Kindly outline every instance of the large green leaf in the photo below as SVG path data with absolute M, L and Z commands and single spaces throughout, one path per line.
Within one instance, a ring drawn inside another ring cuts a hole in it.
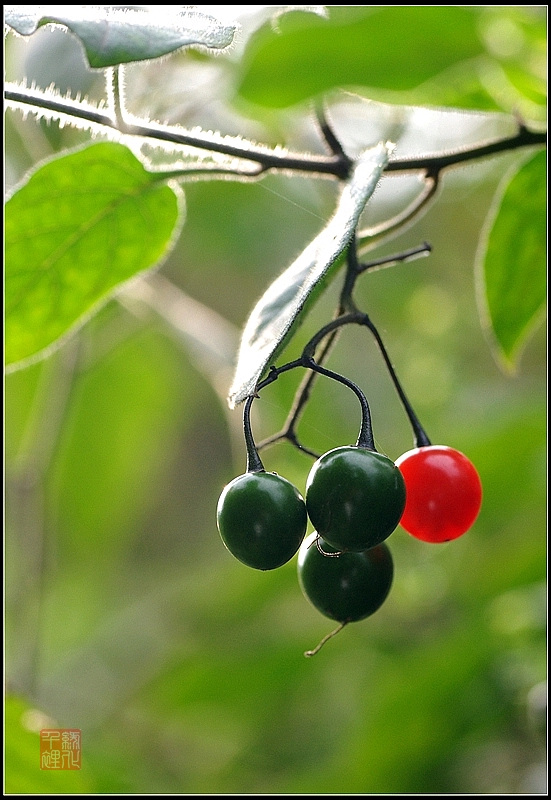
M 342 264 L 340 257 L 353 236 L 361 213 L 367 201 L 373 193 L 389 157 L 390 147 L 388 143 L 380 143 L 362 153 L 356 164 L 351 176 L 344 187 L 334 214 L 326 226 L 287 269 L 272 283 L 253 309 L 243 332 L 234 379 L 229 394 L 229 401 L 232 407 L 241 402 L 254 391 L 256 384 L 271 362 L 281 350 L 315 298 L 328 282 L 329 276 Z
M 171 242 L 179 216 L 178 199 L 162 175 L 148 172 L 137 158 L 121 144 L 103 142 L 51 161 L 36 170 L 26 182 L 7 202 L 5 212 L 5 356 L 8 366 L 45 355 L 48 349 L 72 328 L 79 324 L 123 282 L 154 265 L 165 255 Z
M 114 6 L 5 6 L 4 22 L 21 35 L 31 35 L 40 27 L 53 23 L 64 25 L 80 38 L 83 44 L 90 66 L 99 68 L 160 57 L 185 46 L 195 45 L 215 49 L 224 49 L 232 43 L 236 28 L 234 25 L 224 25 L 214 17 L 185 7 L 164 6 L 160 9 L 126 8 Z
M 250 40 L 238 89 L 241 96 L 247 100 L 270 107 L 285 107 L 336 87 L 364 86 L 397 91 L 413 89 L 455 64 L 484 54 L 485 48 L 477 33 L 478 15 L 473 9 L 457 6 L 336 7 L 330 6 L 327 20 L 313 15 L 288 14 L 281 18 L 276 29 L 268 23 Z
M 487 232 L 481 241 L 479 257 L 481 304 L 498 349 L 498 359 L 509 369 L 513 369 L 532 329 L 540 320 L 544 312 L 546 299 L 546 252 L 547 230 L 546 199 L 546 151 L 540 151 L 522 166 L 513 176 L 507 175 L 499 189 L 488 221 Z

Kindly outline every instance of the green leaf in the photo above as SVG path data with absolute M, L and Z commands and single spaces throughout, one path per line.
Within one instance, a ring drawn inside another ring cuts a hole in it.
M 333 7 L 329 8 L 329 19 L 296 13 L 284 15 L 276 29 L 270 24 L 266 25 L 250 40 L 238 89 L 244 99 L 269 107 L 286 107 L 333 88 L 363 86 L 396 91 L 411 90 L 459 62 L 482 55 L 486 52 L 477 32 L 478 14 L 471 9 L 457 6 Z
M 269 365 L 286 344 L 290 336 L 330 277 L 342 263 L 340 257 L 353 236 L 361 213 L 367 201 L 373 193 L 389 157 L 390 147 L 389 143 L 380 143 L 362 153 L 356 164 L 351 176 L 344 187 L 334 214 L 326 226 L 287 269 L 270 286 L 253 309 L 243 332 L 234 379 L 229 394 L 229 402 L 232 407 L 240 403 L 253 392 L 257 383 Z
M 141 163 L 125 146 L 104 141 L 47 163 L 35 171 L 26 182 L 8 201 L 5 208 L 5 358 L 8 365 L 23 366 L 20 362 L 45 356 L 52 345 L 69 331 L 79 325 L 124 282 L 157 263 L 167 253 L 179 218 L 178 199 L 162 174 L 148 173 Z
M 72 564 L 75 570 L 80 563 L 106 570 L 113 568 L 146 511 L 149 502 L 165 484 L 170 466 L 176 456 L 178 431 L 184 429 L 196 401 L 197 387 L 186 361 L 182 359 L 178 348 L 152 327 L 147 327 L 120 344 L 81 377 L 71 413 L 51 471 L 50 497 L 56 520 L 56 540 L 64 552 L 65 565 Z M 121 309 L 105 307 L 89 325 L 87 341 L 92 349 L 102 335 L 106 338 Z M 104 456 L 116 440 L 108 459 Z
M 514 370 L 531 331 L 541 319 L 545 309 L 546 295 L 546 151 L 540 151 L 519 169 L 515 166 L 515 174 L 506 176 L 497 193 L 487 223 L 487 232 L 481 241 L 478 259 L 480 293 L 479 298 L 482 311 L 497 347 L 497 358 L 509 370 Z
M 179 6 L 164 6 L 159 9 L 122 8 L 115 6 L 67 6 L 67 13 L 59 13 L 63 6 L 5 6 L 4 22 L 21 35 L 31 35 L 40 27 L 53 23 L 64 25 L 81 39 L 91 68 L 101 68 L 131 62 L 157 58 L 186 46 L 199 46 L 211 49 L 224 49 L 232 43 L 236 29 L 234 25 L 224 25 L 214 17 L 195 10 L 179 10 Z

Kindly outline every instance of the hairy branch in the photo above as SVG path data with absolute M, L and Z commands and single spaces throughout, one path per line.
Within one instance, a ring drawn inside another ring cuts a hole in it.
M 531 131 L 521 123 L 518 131 L 515 135 L 494 141 L 481 146 L 460 149 L 438 156 L 424 156 L 420 158 L 405 159 L 390 161 L 384 172 L 400 172 L 425 171 L 428 177 L 437 178 L 439 173 L 446 168 L 459 165 L 465 162 L 487 157 L 523 147 L 530 146 L 545 145 L 547 141 L 547 131 Z
M 257 174 L 274 169 L 323 174 L 343 178 L 347 176 L 350 165 L 350 160 L 339 154 L 328 156 L 313 156 L 306 154 L 292 154 L 282 148 L 272 148 L 239 139 L 199 130 L 190 131 L 174 126 L 167 126 L 151 122 L 144 124 L 142 120 L 135 119 L 120 120 L 120 113 L 112 116 L 100 108 L 36 90 L 25 89 L 12 85 L 6 85 L 5 98 L 9 103 L 42 109 L 54 115 L 60 115 L 111 129 L 121 134 L 156 140 L 178 145 L 192 147 L 253 162 L 260 165 L 261 169 Z
M 100 108 L 35 89 L 24 88 L 13 84 L 6 84 L 5 99 L 10 104 L 37 109 L 117 131 L 121 134 L 167 142 L 177 145 L 192 147 L 256 163 L 260 168 L 256 175 L 274 169 L 332 176 L 344 180 L 349 172 L 351 161 L 341 149 L 335 146 L 336 139 L 319 114 L 318 119 L 327 142 L 333 149 L 333 155 L 319 156 L 291 153 L 281 148 L 273 148 L 248 142 L 244 144 L 242 140 L 200 130 L 187 131 L 182 128 L 134 119 L 122 120 L 120 113 L 113 116 Z M 527 146 L 546 145 L 547 132 L 531 131 L 521 123 L 517 134 L 480 146 L 461 149 L 441 155 L 429 155 L 419 158 L 391 160 L 385 169 L 386 173 L 421 171 L 436 182 L 439 174 L 444 169 L 470 161 Z

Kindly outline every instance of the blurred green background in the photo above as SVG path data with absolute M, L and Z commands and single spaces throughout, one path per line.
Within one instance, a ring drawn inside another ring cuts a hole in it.
M 445 174 L 437 200 L 415 224 L 374 251 L 374 258 L 430 241 L 434 252 L 425 259 L 365 275 L 356 298 L 379 328 L 407 392 L 432 441 L 461 449 L 477 465 L 484 487 L 483 509 L 473 529 L 458 541 L 431 547 L 397 529 L 388 542 L 395 561 L 395 581 L 388 600 L 372 618 L 349 626 L 312 660 L 302 656 L 333 627 L 299 593 L 295 559 L 275 572 L 258 573 L 240 564 L 224 549 L 216 528 L 215 508 L 222 487 L 246 468 L 239 409 L 230 412 L 225 401 L 241 328 L 259 295 L 319 231 L 332 212 L 338 189 L 331 181 L 269 174 L 260 182 L 205 181 L 184 185 L 187 211 L 182 234 L 157 276 L 171 279 L 174 299 L 204 304 L 193 331 L 184 310 L 179 331 L 136 293 L 115 298 L 46 361 L 5 376 L 6 630 L 5 790 L 9 793 L 314 793 L 546 793 L 546 338 L 543 324 L 536 329 L 513 376 L 501 371 L 481 321 L 475 266 L 478 239 L 499 182 L 528 155 L 516 151 Z M 322 153 L 307 97 L 342 84 L 347 90 L 330 95 L 333 127 L 351 153 L 400 127 L 402 156 L 474 143 L 515 130 L 501 81 L 507 76 L 529 120 L 545 121 L 540 88 L 547 7 L 477 7 L 477 41 L 450 24 L 433 45 L 459 62 L 445 80 L 413 75 L 418 94 L 385 71 L 389 89 L 360 89 L 355 48 L 344 49 L 349 71 L 327 59 L 324 86 L 311 86 L 311 65 L 292 64 L 294 97 L 266 79 L 259 94 L 247 76 L 247 65 L 262 72 L 261 38 L 303 34 L 312 48 L 327 25 L 367 25 L 371 7 L 330 7 L 330 21 L 304 12 L 281 18 L 281 32 L 257 28 L 277 7 L 252 7 L 242 15 L 242 34 L 234 50 L 215 59 L 189 51 L 127 69 L 127 100 L 133 113 Z M 370 400 L 377 448 L 394 459 L 412 446 L 412 435 L 373 341 L 360 329 L 343 331 L 329 364 L 359 383 Z M 85 68 L 77 40 L 61 30 L 42 30 L 30 39 L 6 39 L 6 77 L 103 96 L 102 75 Z M 30 167 L 54 153 L 87 141 L 88 133 L 7 111 L 5 138 L 6 185 L 10 191 Z M 356 399 L 337 383 L 320 381 L 299 429 L 305 443 L 321 452 L 356 440 L 360 417 Z M 37 732 L 47 726 L 82 729 L 83 765 L 81 772 L 40 771 Z M 253 426 L 258 440 L 277 431 L 285 419 L 300 375 L 283 375 L 254 405 Z M 264 463 L 303 489 L 312 459 L 282 442 L 262 452 Z M 366 225 L 386 217 L 419 187 L 413 180 L 387 177 L 366 211 Z M 288 350 L 289 359 L 333 313 L 339 280 L 321 300 Z M 405 24 L 395 35 L 399 70 L 417 58 Z M 463 112 L 410 109 L 409 104 L 445 104 Z M 391 65 L 383 35 L 368 46 Z

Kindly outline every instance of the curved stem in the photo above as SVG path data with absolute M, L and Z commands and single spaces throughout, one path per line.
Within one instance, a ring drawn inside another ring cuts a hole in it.
M 307 657 L 311 657 L 317 654 L 326 642 L 332 638 L 342 630 L 348 622 L 346 621 L 339 624 L 340 625 L 324 637 L 314 649 L 305 651 L 304 656 Z
M 343 162 L 348 162 L 350 167 L 352 165 L 352 161 L 346 154 L 340 142 L 329 123 L 326 116 L 323 106 L 320 104 L 316 106 L 316 115 L 319 126 L 326 143 L 333 154 L 343 159 Z
M 417 446 L 429 443 L 426 434 L 422 428 L 399 382 L 380 336 L 367 315 L 360 311 L 355 304 L 352 295 L 358 276 L 373 268 L 407 261 L 430 253 L 432 249 L 430 244 L 425 242 L 421 245 L 400 253 L 363 263 L 359 263 L 355 241 L 348 247 L 347 258 L 347 268 L 340 296 L 339 304 L 335 318 L 321 329 L 307 344 L 305 350 L 306 355 L 313 358 L 316 348 L 324 338 L 329 337 L 316 361 L 318 367 L 325 361 L 334 345 L 342 326 L 354 322 L 369 326 L 376 338 L 387 367 L 412 426 Z M 274 435 L 265 439 L 258 445 L 258 450 L 285 438 L 299 449 L 317 459 L 320 455 L 299 442 L 296 431 L 299 420 L 305 408 L 320 370 L 309 371 L 297 389 L 290 412 L 281 431 Z M 269 382 L 274 378 L 268 377 Z
M 438 174 L 432 175 L 426 174 L 423 191 L 414 199 L 410 205 L 394 217 L 370 228 L 359 231 L 357 235 L 360 249 L 372 246 L 377 239 L 377 242 L 399 228 L 404 228 L 406 224 L 410 223 L 422 212 L 425 207 L 435 195 L 439 185 Z
M 285 425 L 282 431 L 272 436 L 265 439 L 256 446 L 257 451 L 271 444 L 284 439 L 288 440 L 299 449 L 315 458 L 319 458 L 319 454 L 306 447 L 299 442 L 294 429 L 294 423 L 291 421 Z M 256 391 L 258 392 L 278 378 L 280 374 L 295 368 L 304 366 L 302 357 L 279 367 L 272 366 L 267 377 L 257 384 Z M 313 374 L 312 372 L 306 377 L 311 378 Z M 298 419 L 298 411 L 296 415 Z M 290 415 L 291 420 L 293 415 Z
M 310 370 L 305 376 L 296 391 L 291 408 L 281 431 L 271 437 L 265 439 L 257 445 L 259 450 L 277 441 L 284 439 L 288 440 L 299 449 L 317 459 L 320 454 L 308 448 L 300 443 L 297 436 L 296 429 L 300 418 L 308 401 L 315 382 L 318 377 L 318 373 Z M 317 359 L 317 363 L 320 364 L 327 358 L 335 342 L 339 332 L 338 330 L 334 330 L 328 338 L 324 346 Z
M 351 389 L 357 396 L 361 406 L 362 414 L 362 420 L 356 446 L 374 451 L 376 451 L 373 434 L 370 409 L 367 399 L 364 394 L 355 383 L 341 375 L 316 363 L 313 358 L 305 356 L 304 361 L 305 366 L 321 374 L 331 378 L 341 383 Z
M 318 455 L 299 443 L 296 433 L 296 426 L 309 398 L 316 376 L 321 374 L 339 381 L 355 392 L 361 404 L 362 410 L 362 424 L 356 445 L 375 450 L 370 411 L 366 397 L 356 384 L 339 374 L 321 366 L 321 360 L 326 358 L 340 330 L 344 325 L 355 323 L 367 327 L 374 336 L 388 371 L 413 430 L 415 445 L 419 447 L 431 445 L 430 439 L 421 424 L 398 378 L 380 334 L 367 313 L 357 309 L 352 294 L 358 276 L 370 269 L 392 263 L 403 262 L 431 252 L 431 246 L 426 241 L 421 245 L 403 252 L 365 263 L 359 263 L 355 241 L 348 247 L 346 275 L 341 292 L 337 316 L 318 331 L 305 346 L 301 358 L 279 368 L 273 367 L 267 378 L 258 385 L 258 391 L 276 379 L 281 372 L 302 365 L 310 369 L 310 373 L 301 384 L 296 393 L 292 407 L 282 431 L 264 440 L 259 446 L 261 448 L 285 438 L 298 448 L 317 459 Z M 325 337 L 329 337 L 318 359 L 314 358 L 316 349 Z
M 322 327 L 309 341 L 305 346 L 303 352 L 303 359 L 309 360 L 310 359 L 314 360 L 314 356 L 315 350 L 322 340 L 326 336 L 347 324 L 356 323 L 361 323 L 365 314 L 356 309 L 354 309 L 346 313 L 341 314 Z M 319 367 L 319 360 L 315 363 Z
M 244 435 L 247 453 L 247 459 L 246 472 L 261 472 L 265 471 L 257 449 L 255 444 L 250 422 L 250 412 L 254 396 L 249 396 L 246 401 L 244 406 L 243 419 Z
M 301 357 L 285 364 L 279 367 L 272 366 L 267 377 L 258 383 L 256 387 L 257 392 L 273 382 L 283 373 L 304 365 Z
M 318 534 L 315 541 L 316 547 L 319 553 L 325 557 L 337 558 L 341 555 L 343 551 L 329 552 L 324 550 L 320 543 L 321 538 Z
M 315 349 L 324 337 L 335 332 L 339 328 L 352 322 L 362 323 L 365 315 L 360 312 L 353 312 L 336 318 L 322 328 L 305 346 L 301 357 L 280 367 L 271 366 L 269 375 L 262 381 L 257 384 L 256 391 L 260 391 L 275 380 L 284 372 L 302 366 L 315 373 L 323 375 L 343 384 L 353 391 L 357 396 L 361 406 L 362 420 L 356 446 L 376 451 L 373 434 L 370 409 L 367 399 L 362 391 L 354 382 L 339 374 L 322 366 L 314 358 Z M 253 465 L 251 471 L 254 471 L 255 457 L 259 460 L 258 449 L 254 443 L 250 430 L 249 417 L 253 395 L 247 399 L 244 416 L 247 421 L 245 428 L 247 451 Z M 284 438 L 296 443 L 296 436 L 289 428 L 284 432 L 279 434 L 264 442 L 263 445 Z M 304 406 L 307 398 L 300 394 L 300 408 Z M 311 383 L 307 383 L 307 391 L 311 388 Z M 299 415 L 297 410 L 295 417 Z

